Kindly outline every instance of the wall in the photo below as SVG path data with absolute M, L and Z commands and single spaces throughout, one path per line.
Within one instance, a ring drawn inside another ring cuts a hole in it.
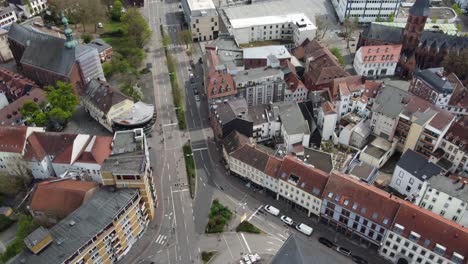
M 27 164 L 22 160 L 22 156 L 20 153 L 0 152 L 0 172 L 5 173 L 5 174 L 14 176 L 15 175 L 20 175 L 24 174 L 25 171 L 27 171 Z
M 9 47 L 7 34 L 3 34 L 5 35 L 0 36 L 0 62 L 5 62 L 9 61 L 13 59 L 13 55 Z
M 192 33 L 192 37 L 194 41 L 203 41 L 214 40 L 217 36 L 219 29 L 219 20 L 218 16 L 191 16 L 191 27 L 190 29 Z
M 396 190 L 400 193 L 406 196 L 412 196 L 413 199 L 413 195 L 417 195 L 419 192 L 418 186 L 422 186 L 423 182 L 404 169 L 397 165 L 391 179 L 390 186 Z
M 398 119 L 392 118 L 376 112 L 372 112 L 372 117 L 371 128 L 375 134 L 386 139 L 391 141 L 392 140 L 398 123 Z

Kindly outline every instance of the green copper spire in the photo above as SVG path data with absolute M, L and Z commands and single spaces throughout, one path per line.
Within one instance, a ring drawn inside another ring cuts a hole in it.
M 75 47 L 79 44 L 78 43 L 73 37 L 73 33 L 72 29 L 69 28 L 68 23 L 68 19 L 67 19 L 62 10 L 62 22 L 64 26 L 65 30 L 64 31 L 66 37 L 66 41 L 64 44 L 66 48 L 70 48 L 70 49 Z

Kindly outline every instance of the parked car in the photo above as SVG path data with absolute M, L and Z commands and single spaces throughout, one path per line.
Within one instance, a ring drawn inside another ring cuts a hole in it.
M 364 259 L 361 257 L 353 255 L 352 258 L 352 259 L 355 263 L 362 264 L 368 264 L 368 261 Z
M 338 246 L 336 249 L 338 252 L 346 256 L 350 256 L 351 255 L 351 251 L 343 247 Z
M 198 95 L 199 93 L 197 89 L 195 89 L 193 90 L 194 94 L 194 95 Z
M 290 226 L 294 224 L 292 223 L 294 223 L 292 219 L 284 215 L 280 217 L 281 221 L 288 225 L 290 225 Z
M 103 24 L 100 22 L 98 22 L 97 25 L 98 28 L 103 28 Z
M 331 248 L 334 246 L 335 246 L 333 242 L 324 237 L 321 237 L 317 240 L 319 240 L 319 242 L 328 247 Z
M 270 205 L 265 205 L 264 210 L 273 215 L 278 216 L 280 211 L 280 210 Z
M 199 95 L 196 95 L 194 96 L 196 101 L 200 101 Z
M 296 229 L 306 235 L 310 236 L 312 234 L 313 230 L 314 229 L 302 223 L 296 225 Z

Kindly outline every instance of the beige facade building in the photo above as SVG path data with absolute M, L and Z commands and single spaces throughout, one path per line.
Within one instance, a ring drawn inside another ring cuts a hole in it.
M 191 32 L 193 41 L 207 41 L 216 39 L 218 35 L 219 27 L 219 20 L 218 13 L 212 0 L 182 0 L 182 6 L 185 16 L 187 22 L 190 27 Z

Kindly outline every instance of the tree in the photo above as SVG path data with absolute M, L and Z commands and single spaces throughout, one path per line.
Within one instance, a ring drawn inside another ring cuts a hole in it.
M 459 5 L 455 3 L 452 5 L 452 9 L 456 12 L 457 15 L 461 15 L 463 12 Z
M 17 174 L 13 175 L 9 175 L 5 173 L 0 173 L 0 193 L 11 197 L 15 196 L 15 195 L 24 190 L 27 185 L 31 182 L 31 177 L 28 172 L 26 166 L 22 163 L 18 163 L 17 166 L 20 170 L 24 170 L 24 173 Z
M 395 14 L 394 12 L 391 12 L 387 20 L 387 22 L 394 22 Z
M 115 0 L 113 3 L 112 8 L 110 12 L 111 19 L 114 21 L 120 21 L 122 14 L 122 8 L 123 6 L 121 1 L 119 0 Z
M 53 113 L 64 118 L 65 116 L 67 121 L 74 113 L 79 102 L 75 94 L 74 95 L 72 84 L 58 81 L 55 86 L 46 86 L 46 98 L 50 105 L 51 105 L 51 109 L 50 113 L 55 109 L 60 109 L 53 112 Z M 61 114 L 59 110 L 64 111 Z
M 187 49 L 188 47 L 188 46 L 192 41 L 192 34 L 190 30 L 183 30 L 178 32 L 178 37 L 180 42 L 185 44 L 186 46 Z
M 457 32 L 461 32 L 462 30 L 462 26 L 463 25 L 459 24 L 454 25 L 456 26 Z
M 20 113 L 23 118 L 28 117 L 32 117 L 41 112 L 41 110 L 38 104 L 35 102 L 31 100 L 25 100 L 24 104 L 23 105 L 19 110 Z
M 315 23 L 317 28 L 316 31 L 316 38 L 318 41 L 324 38 L 328 30 L 329 25 L 327 22 L 327 16 L 323 15 L 316 15 L 315 18 Z
M 384 19 L 379 15 L 378 15 L 375 20 L 375 22 L 384 22 Z
M 347 39 L 347 48 L 349 48 L 349 44 L 350 38 L 351 36 L 358 27 L 358 20 L 356 16 L 354 19 L 352 19 L 348 16 L 346 16 L 344 21 L 343 24 L 345 30 L 344 34 L 346 39 Z
M 436 16 L 432 17 L 431 22 L 431 23 L 435 24 L 437 22 L 437 18 Z
M 128 36 L 129 40 L 135 47 L 142 48 L 150 41 L 152 33 L 146 20 L 136 8 L 130 8 L 121 18 L 121 19 L 125 33 Z
M 85 33 L 81 35 L 81 39 L 82 39 L 84 43 L 89 43 L 93 40 L 93 36 L 90 34 Z

